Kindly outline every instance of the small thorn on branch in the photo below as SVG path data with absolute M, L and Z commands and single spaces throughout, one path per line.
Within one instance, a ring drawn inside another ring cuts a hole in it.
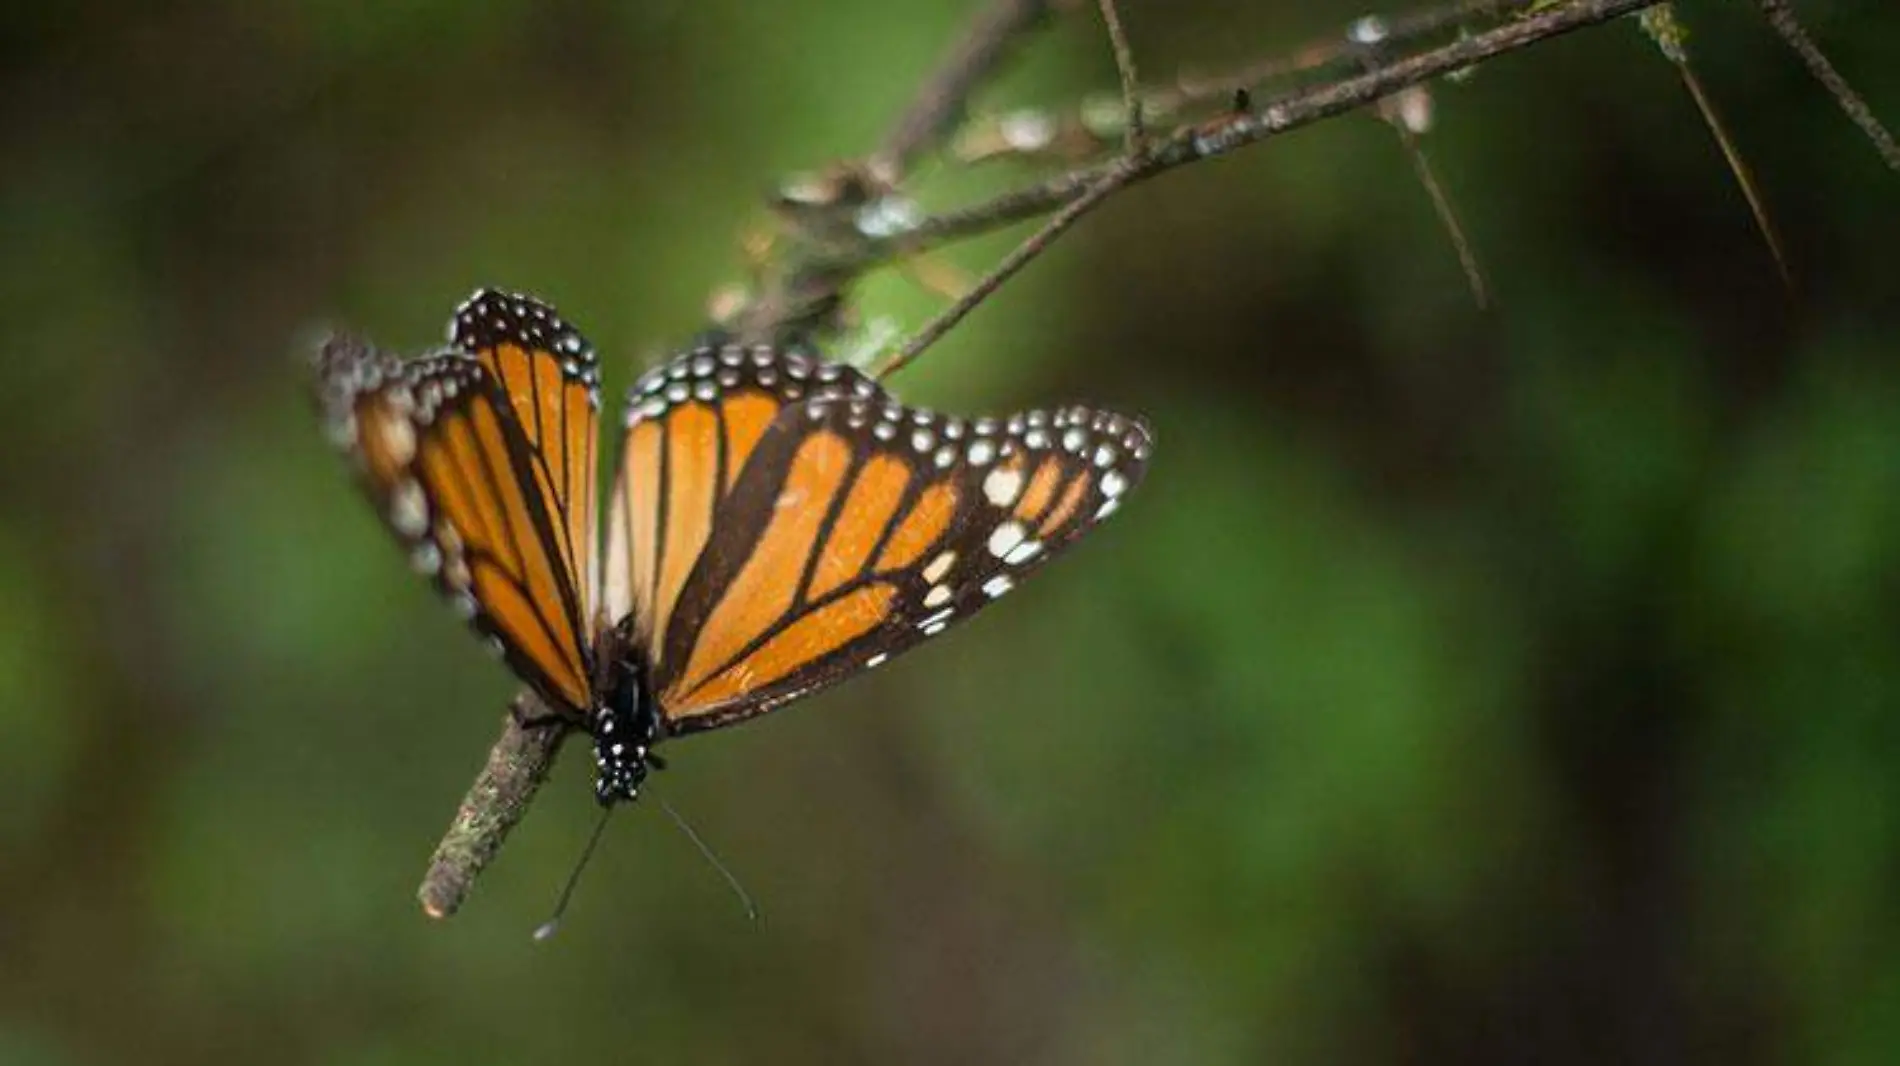
M 1782 245 L 1752 172 L 1695 73 L 1688 56 L 1688 31 L 1676 17 L 1672 3 L 1663 3 L 1642 12 L 1641 25 L 1661 53 L 1674 67 L 1720 151 L 1745 200 L 1785 288 L 1793 290 L 1793 275 Z
M 1395 132 L 1400 143 L 1413 165 L 1414 173 L 1427 195 L 1441 224 L 1453 246 L 1475 305 L 1481 312 L 1489 308 L 1490 298 L 1488 285 L 1471 243 L 1451 200 L 1423 148 L 1422 137 L 1430 128 L 1433 105 L 1430 91 L 1422 85 L 1415 85 L 1382 101 L 1380 113 Z

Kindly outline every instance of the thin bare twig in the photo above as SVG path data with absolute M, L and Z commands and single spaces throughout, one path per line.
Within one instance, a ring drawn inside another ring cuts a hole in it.
M 1785 287 L 1792 291 L 1795 281 L 1786 253 L 1751 170 L 1747 165 L 1698 78 L 1686 61 L 1676 64 L 1678 73 L 1717 143 L 1744 197 L 1752 216 Z
M 1662 55 L 1676 70 L 1742 193 L 1785 287 L 1792 290 L 1793 278 L 1785 254 L 1758 187 L 1738 148 L 1694 71 L 1687 51 L 1688 29 L 1676 16 L 1673 2 L 1665 2 L 1641 12 L 1640 25 Z
M 1796 18 L 1785 0 L 1758 0 L 1769 23 L 1808 67 L 1811 73 L 1836 99 L 1842 109 L 1870 140 L 1890 168 L 1900 172 L 1900 145 L 1863 100 L 1848 84 L 1809 36 Z
M 1131 156 L 1123 159 L 1098 181 L 1096 185 L 1068 204 L 1031 237 L 1016 248 L 972 289 L 919 330 L 877 373 L 879 380 L 888 377 L 904 367 L 957 324 L 1025 265 L 1043 252 L 1059 236 L 1089 211 L 1126 184 L 1135 170 L 1138 158 Z
M 1123 120 L 1125 153 L 1130 156 L 1138 155 L 1145 147 L 1145 134 L 1141 99 L 1139 93 L 1139 78 L 1132 51 L 1122 26 L 1115 0 L 1099 0 L 1099 7 L 1109 35 L 1120 82 L 1124 112 Z
M 1415 120 L 1407 114 L 1407 103 L 1417 100 L 1427 116 L 1431 105 L 1429 91 L 1422 86 L 1414 86 L 1387 99 L 1386 103 L 1394 106 L 1382 108 L 1388 123 L 1393 129 L 1452 244 L 1476 307 L 1481 311 L 1488 309 L 1490 300 L 1488 286 L 1474 250 L 1451 200 L 1423 148 L 1420 135 L 1426 127 L 1426 120 Z
M 898 182 L 914 160 L 940 141 L 963 120 L 969 99 L 976 86 L 991 77 L 1015 42 L 1047 21 L 1056 8 L 1067 5 L 1046 0 L 999 0 L 973 21 L 969 29 L 936 72 L 924 84 L 881 147 L 870 158 L 870 171 L 887 183 Z

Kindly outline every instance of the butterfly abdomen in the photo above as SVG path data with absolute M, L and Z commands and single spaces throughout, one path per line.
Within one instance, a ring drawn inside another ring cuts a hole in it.
M 596 769 L 596 798 L 604 807 L 634 799 L 655 761 L 651 749 L 662 739 L 660 714 L 647 681 L 648 671 L 639 650 L 619 647 L 618 633 L 610 633 L 604 640 L 600 655 L 609 656 L 603 669 L 606 676 L 598 687 L 602 695 L 600 706 L 594 711 L 590 729 L 594 740 Z

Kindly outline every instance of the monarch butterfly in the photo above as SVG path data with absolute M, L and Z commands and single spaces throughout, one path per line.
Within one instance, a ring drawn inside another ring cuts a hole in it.
M 707 342 L 643 376 L 629 393 L 606 520 L 605 566 L 600 557 L 596 471 L 599 366 L 593 347 L 545 302 L 482 289 L 454 312 L 445 349 L 404 361 L 351 337 L 332 338 L 318 353 L 319 399 L 329 434 L 353 461 L 370 498 L 420 570 L 563 721 L 593 737 L 600 805 L 634 800 L 666 739 L 742 722 L 880 664 L 993 602 L 1111 513 L 1142 477 L 1152 445 L 1141 420 L 1081 407 L 969 420 L 906 407 L 865 374 L 796 349 Z

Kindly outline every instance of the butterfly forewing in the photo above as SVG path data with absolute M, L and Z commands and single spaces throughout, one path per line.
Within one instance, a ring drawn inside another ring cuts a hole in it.
M 1143 474 L 1151 445 L 1147 429 L 1139 420 L 1083 408 L 1030 412 L 1004 419 L 960 420 L 904 408 L 879 387 L 852 371 L 827 365 L 828 386 L 788 406 L 773 422 L 713 515 L 706 544 L 672 607 L 654 664 L 654 687 L 670 733 L 692 732 L 744 720 L 871 667 L 938 633 L 1003 595 L 1114 510 Z
M 617 621 L 631 616 L 635 644 L 651 659 L 659 656 L 661 641 L 689 575 L 715 530 L 717 508 L 732 490 L 755 447 L 786 406 L 814 393 L 835 390 L 844 371 L 801 354 L 762 347 L 708 344 L 692 350 L 645 375 L 629 393 L 624 436 L 609 509 L 607 567 L 604 598 L 609 616 Z
M 554 546 L 581 620 L 591 626 L 598 578 L 597 484 L 598 390 L 597 357 L 591 345 L 550 306 L 530 297 L 481 289 L 457 309 L 449 327 L 449 343 L 481 364 L 502 393 L 525 442 L 529 479 L 556 533 Z
M 322 399 L 333 437 L 355 458 L 364 486 L 418 569 L 431 576 L 456 609 L 497 646 L 515 671 L 556 705 L 578 712 L 590 707 L 591 646 L 574 558 L 591 567 L 593 539 L 574 537 L 570 499 L 592 500 L 592 481 L 563 490 L 545 473 L 556 468 L 529 440 L 515 403 L 477 353 L 455 351 L 403 362 L 346 337 L 328 342 L 320 356 Z M 529 362 L 534 373 L 556 355 L 538 349 Z M 582 452 L 571 433 L 562 446 Z

